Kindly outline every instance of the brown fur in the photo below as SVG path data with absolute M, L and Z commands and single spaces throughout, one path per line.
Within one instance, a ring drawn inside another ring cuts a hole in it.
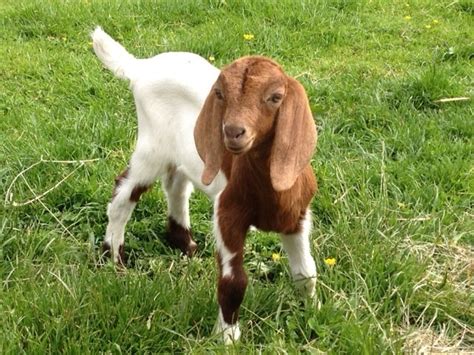
M 126 262 L 126 258 L 124 249 L 124 245 L 122 243 L 119 247 L 119 251 L 118 264 L 119 267 L 125 268 Z
M 126 260 L 126 258 L 123 244 L 119 246 L 117 266 L 120 268 L 125 268 Z M 105 261 L 105 259 L 110 259 L 112 255 L 111 251 L 111 247 L 109 243 L 105 242 L 102 245 L 102 253 L 101 257 L 104 258 L 102 261 L 106 262 Z
M 138 202 L 142 194 L 146 192 L 150 187 L 151 186 L 138 185 L 133 188 L 131 193 L 130 196 L 130 201 L 133 202 Z
M 238 321 L 238 315 L 241 304 L 243 300 L 247 284 L 247 277 L 243 269 L 234 273 L 234 277 L 230 278 L 228 277 L 220 278 L 218 284 L 218 301 L 221 307 L 224 320 L 229 324 L 233 324 Z
M 168 230 L 165 236 L 167 241 L 171 247 L 176 248 L 182 251 L 182 253 L 190 257 L 193 255 L 197 248 L 197 244 L 193 240 L 191 232 L 189 229 L 186 229 L 176 222 L 172 217 L 168 217 Z
M 117 192 L 117 190 L 125 179 L 128 177 L 129 170 L 127 167 L 121 174 L 115 178 L 115 185 L 112 194 L 112 199 L 116 196 Z
M 138 202 L 142 194 L 146 192 L 150 187 L 151 186 L 138 185 L 133 188 L 129 198 L 131 202 Z M 112 195 L 112 199 L 116 196 L 117 192 L 117 190 L 121 185 L 123 182 L 123 180 L 127 179 L 129 173 L 129 169 L 127 167 L 120 175 L 115 178 L 115 184 L 114 189 Z
M 246 131 L 242 146 L 238 153 L 242 154 L 252 150 L 257 151 L 264 142 L 271 146 L 269 158 L 270 166 L 264 167 L 269 169 L 273 188 L 278 191 L 288 190 L 307 166 L 317 141 L 317 133 L 304 89 L 296 80 L 287 76 L 275 62 L 263 57 L 245 57 L 224 68 L 209 95 L 198 118 L 195 129 L 195 141 L 198 152 L 205 163 L 205 169 L 202 178 L 203 184 L 210 184 L 223 165 L 226 148 L 239 143 L 223 135 L 223 125 L 229 126 L 244 127 Z M 271 97 L 276 94 L 280 96 L 280 100 L 275 103 L 271 101 Z
M 102 252 L 101 257 L 104 258 L 104 262 L 106 258 L 107 259 L 111 258 L 111 245 L 109 243 L 105 242 L 102 245 Z
M 317 188 L 316 179 L 309 163 L 318 137 L 304 89 L 296 80 L 287 76 L 275 62 L 263 57 L 244 57 L 224 68 L 210 93 L 198 118 L 195 130 L 196 147 L 205 164 L 202 180 L 204 184 L 210 184 L 220 169 L 228 178 L 228 184 L 220 196 L 216 213 L 218 226 L 225 246 L 232 253 L 238 253 L 231 261 L 232 275 L 223 277 L 220 256 L 218 256 L 220 271 L 218 287 L 218 299 L 226 322 L 232 324 L 237 321 L 239 308 L 246 288 L 247 280 L 243 267 L 243 250 L 246 233 L 251 225 L 263 230 L 288 234 L 298 232 L 303 218 Z M 234 129 L 224 130 L 225 126 L 245 129 L 244 135 L 226 135 Z

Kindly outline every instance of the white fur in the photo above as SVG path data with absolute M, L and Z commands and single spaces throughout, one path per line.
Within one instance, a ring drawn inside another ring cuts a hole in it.
M 196 150 L 193 131 L 198 115 L 211 88 L 220 73 L 218 69 L 196 54 L 181 52 L 173 52 L 163 53 L 149 59 L 136 59 L 98 26 L 92 34 L 94 50 L 103 64 L 119 77 L 129 80 L 134 95 L 138 119 L 138 136 L 135 150 L 130 161 L 128 177 L 122 182 L 108 208 L 109 223 L 104 240 L 112 246 L 112 254 L 116 262 L 118 257 L 118 247 L 123 244 L 125 226 L 136 204 L 130 200 L 130 193 L 136 185 L 149 186 L 161 177 L 168 201 L 168 214 L 185 228 L 189 228 L 190 224 L 188 206 L 188 198 L 192 191 L 192 184 L 213 198 L 222 190 L 226 183 L 225 178 L 221 172 L 210 186 L 204 186 L 201 181 L 204 165 Z
M 230 263 L 237 253 L 231 253 L 225 245 L 222 236 L 219 225 L 217 216 L 220 194 L 220 193 L 215 197 L 214 208 L 214 233 L 216 240 L 216 247 L 218 254 L 220 258 L 222 273 L 221 277 L 223 278 L 228 277 L 232 278 L 233 276 L 232 268 Z
M 223 317 L 222 311 L 219 307 L 219 311 L 217 323 L 215 331 L 216 334 L 221 334 L 225 345 L 230 345 L 239 340 L 241 335 L 240 328 L 238 322 L 234 324 L 230 324 L 226 323 Z
M 317 274 L 314 260 L 311 254 L 309 238 L 311 230 L 311 211 L 308 209 L 304 218 L 301 223 L 301 230 L 297 233 L 286 235 L 281 235 L 281 238 L 283 246 L 288 255 L 291 272 L 295 285 L 304 295 L 313 297 L 315 292 L 316 278 Z
M 189 213 L 189 198 L 193 190 L 193 186 L 184 173 L 181 170 L 178 169 L 170 174 L 171 176 L 162 177 L 162 183 L 168 202 L 168 215 L 174 216 L 175 221 L 183 227 L 187 229 L 191 229 Z

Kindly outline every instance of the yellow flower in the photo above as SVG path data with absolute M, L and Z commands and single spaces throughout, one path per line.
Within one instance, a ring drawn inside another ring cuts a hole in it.
M 335 265 L 336 263 L 336 259 L 334 258 L 326 258 L 324 261 L 326 265 L 331 267 Z
M 433 26 L 434 25 L 440 24 L 439 23 L 439 21 L 435 19 L 432 21 Z
M 412 17 L 407 15 L 408 16 L 404 16 L 404 19 L 408 21 L 412 19 Z
M 426 30 L 427 29 L 430 29 L 431 27 L 431 25 L 427 24 L 429 25 L 425 25 Z
M 215 57 L 213 56 L 209 56 L 208 60 L 211 62 L 214 62 L 215 61 Z
M 281 255 L 278 253 L 273 253 L 272 256 L 272 258 L 274 262 L 278 262 L 281 258 Z
M 254 35 L 252 34 L 244 34 L 243 36 L 244 40 L 249 41 L 254 39 Z

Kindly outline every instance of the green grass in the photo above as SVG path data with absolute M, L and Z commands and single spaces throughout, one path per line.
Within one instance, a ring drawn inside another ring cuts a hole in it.
M 280 62 L 289 74 L 297 76 L 305 87 L 320 130 L 318 149 L 312 162 L 321 187 L 311 206 L 314 212 L 313 250 L 319 271 L 316 302 L 302 302 L 291 287 L 287 259 L 273 260 L 272 254 L 281 252 L 277 235 L 253 233 L 248 236 L 245 262 L 250 279 L 241 314 L 242 339 L 233 352 L 262 352 L 397 353 L 427 349 L 456 351 L 474 349 L 474 315 L 473 130 L 473 1 L 450 1 L 250 1 L 15 1 L 0 2 L 1 26 L 0 43 L 0 184 L 5 202 L 0 205 L 0 353 L 108 353 L 222 352 L 226 350 L 212 333 L 216 317 L 216 273 L 211 232 L 211 203 L 198 192 L 191 200 L 193 230 L 200 247 L 198 256 L 188 261 L 163 243 L 166 205 L 159 186 L 144 196 L 127 228 L 128 272 L 117 274 L 112 266 L 98 267 L 99 249 L 107 221 L 105 211 L 116 175 L 124 168 L 133 149 L 136 127 L 133 100 L 126 84 L 103 69 L 91 50 L 89 34 L 98 23 L 137 56 L 144 57 L 166 51 L 191 51 L 214 59 L 218 67 L 246 54 L 265 54 Z M 463 96 L 472 98 L 468 102 L 436 103 L 437 99 Z M 323 259 L 336 257 L 336 265 L 328 268 Z M 244 33 L 254 34 L 254 40 L 244 41 Z M 36 196 L 41 198 L 21 206 Z

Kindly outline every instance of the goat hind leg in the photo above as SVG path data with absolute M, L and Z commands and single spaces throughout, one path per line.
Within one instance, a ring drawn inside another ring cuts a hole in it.
M 189 212 L 189 199 L 193 189 L 192 185 L 183 172 L 182 172 L 174 166 L 170 166 L 162 181 L 162 185 L 166 195 L 168 203 L 168 229 L 165 237 L 168 243 L 174 248 L 180 249 L 184 255 L 192 256 L 197 249 L 197 245 L 192 237 Z
M 140 197 L 152 184 L 157 177 L 153 176 L 146 180 L 140 179 L 134 176 L 133 165 L 127 169 L 120 175 L 116 178 L 114 191 L 110 202 L 107 208 L 108 223 L 105 237 L 103 245 L 103 255 L 111 257 L 114 262 L 121 266 L 125 266 L 124 241 L 124 237 L 125 227 Z
M 311 214 L 309 208 L 301 222 L 301 229 L 296 233 L 284 235 L 281 235 L 281 238 L 283 246 L 288 255 L 291 272 L 296 288 L 305 296 L 313 297 L 315 293 L 316 277 L 317 275 L 315 263 L 310 250 L 310 243 L 309 239 L 311 230 Z

